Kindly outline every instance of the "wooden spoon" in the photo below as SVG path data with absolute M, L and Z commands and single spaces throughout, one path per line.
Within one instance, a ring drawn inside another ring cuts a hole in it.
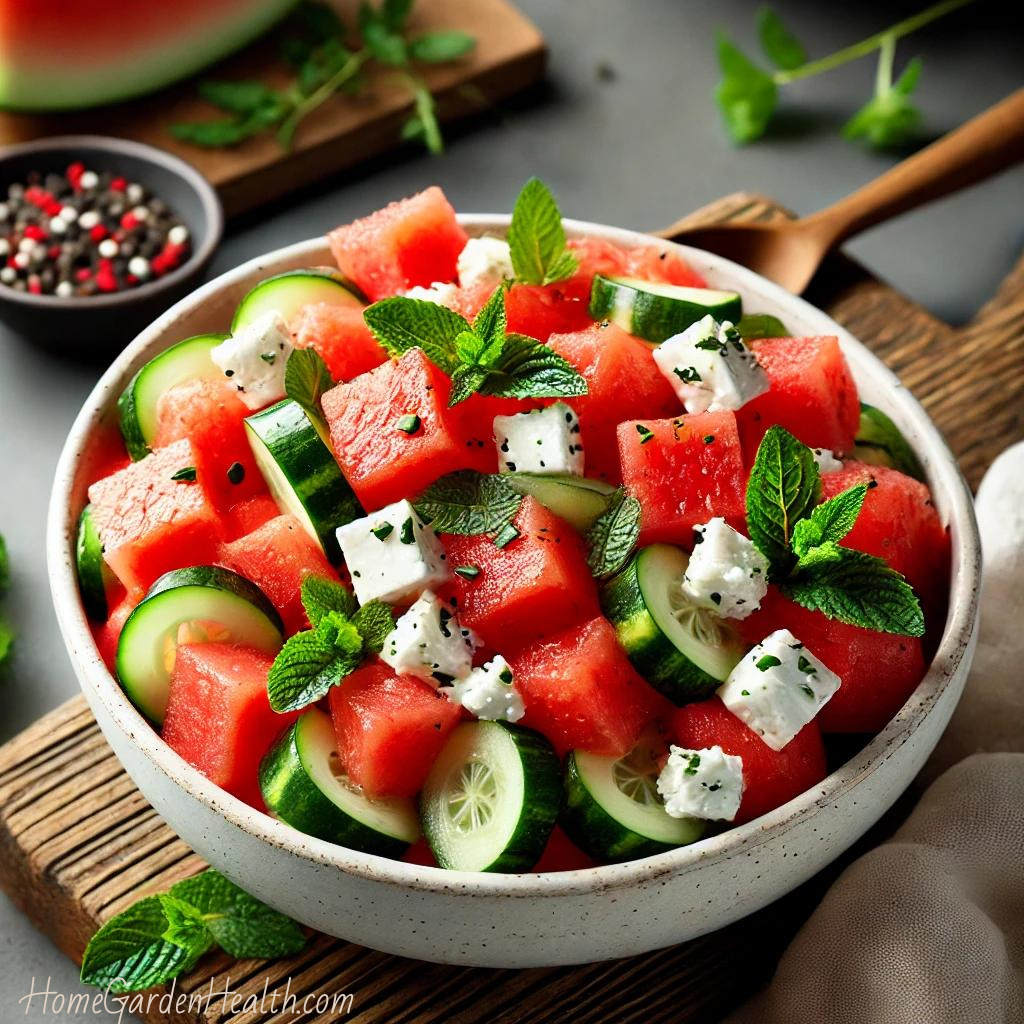
M 928 202 L 978 182 L 1024 160 L 1024 88 L 1020 90 L 828 208 L 804 218 L 763 223 L 690 227 L 686 218 L 655 234 L 722 255 L 759 273 L 798 295 L 805 289 L 828 253 L 853 235 Z

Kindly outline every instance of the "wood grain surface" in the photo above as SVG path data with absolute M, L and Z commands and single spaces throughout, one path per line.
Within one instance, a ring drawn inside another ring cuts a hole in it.
M 233 962 L 213 954 L 178 985 L 177 993 L 221 992 L 226 985 L 244 997 L 290 988 L 291 994 L 351 994 L 351 1005 L 300 1018 L 313 1024 L 342 1020 L 368 1024 L 569 1024 L 690 1024 L 717 1019 L 769 977 L 782 950 L 842 865 L 891 826 L 898 810 L 852 852 L 800 889 L 750 918 L 714 934 L 657 953 L 597 965 L 506 972 L 425 964 L 378 953 L 318 934 L 298 957 L 273 963 Z M 76 962 L 98 924 L 137 900 L 202 869 L 203 863 L 165 826 L 126 777 L 80 697 L 68 702 L 0 749 L 0 884 L 17 905 Z M 1024 434 L 1024 259 L 972 323 L 958 330 L 943 324 L 840 255 L 827 262 L 808 295 L 881 355 L 914 391 L 945 433 L 973 486 L 998 452 Z M 279 1018 L 265 1011 L 226 1013 L 219 997 L 202 1010 L 143 1013 L 146 1022 L 252 1024 Z M 778 206 L 756 196 L 733 195 L 693 215 L 701 221 L 784 216 Z
M 251 139 L 234 148 L 206 150 L 175 140 L 166 129 L 172 123 L 202 120 L 223 116 L 197 96 L 194 78 L 130 102 L 86 111 L 43 115 L 0 111 L 0 146 L 47 136 L 83 133 L 129 138 L 168 150 L 193 164 L 216 186 L 229 215 L 247 210 L 399 146 L 401 128 L 413 108 L 409 92 L 395 71 L 373 64 L 366 69 L 367 88 L 355 98 L 335 96 L 301 122 L 292 151 L 284 152 L 271 135 Z M 546 57 L 544 39 L 534 25 L 506 0 L 419 0 L 408 22 L 411 34 L 440 29 L 461 29 L 478 40 L 474 52 L 458 62 L 419 68 L 437 99 L 440 120 L 444 122 L 481 112 L 541 79 Z M 290 78 L 278 57 L 279 33 L 272 31 L 262 40 L 197 77 L 228 80 L 257 78 L 271 85 L 284 86 Z M 354 26 L 357 0 L 330 0 L 341 12 L 347 26 Z

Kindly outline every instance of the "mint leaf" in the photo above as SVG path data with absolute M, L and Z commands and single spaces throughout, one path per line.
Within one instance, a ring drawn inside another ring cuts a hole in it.
M 756 65 L 721 32 L 717 38 L 717 53 L 722 76 L 714 92 L 727 128 L 733 140 L 740 144 L 752 141 L 763 135 L 775 110 L 777 102 L 777 87 L 772 77 Z
M 476 316 L 473 323 L 473 333 L 487 342 L 503 342 L 507 331 L 506 294 L 504 286 L 498 286 Z M 497 349 L 500 353 L 500 344 Z
M 358 667 L 363 657 L 362 639 L 355 625 L 339 611 L 327 611 L 314 629 L 297 633 L 288 639 L 276 657 L 268 675 L 267 686 L 270 703 L 274 711 L 284 713 L 303 709 L 323 697 L 346 676 Z
M 383 0 L 377 13 L 379 18 L 390 31 L 397 32 L 403 29 L 413 6 L 413 0 Z
M 525 335 L 511 334 L 506 336 L 501 354 L 491 368 L 491 372 L 480 388 L 482 393 L 498 397 L 576 397 L 588 394 L 588 385 L 581 373 L 570 363 L 546 345 Z
M 510 525 L 524 499 L 498 475 L 480 473 L 473 470 L 464 470 L 446 475 L 430 486 L 414 504 L 417 513 L 438 532 L 464 535 L 497 534 Z
M 867 484 L 858 484 L 827 500 L 813 509 L 808 517 L 797 522 L 794 527 L 792 537 L 792 549 L 801 561 L 815 548 L 827 542 L 838 544 L 852 529 L 862 508 L 868 489 Z
M 759 38 L 763 52 L 773 64 L 782 69 L 791 70 L 804 64 L 808 60 L 803 46 L 786 26 L 779 15 L 771 8 L 766 6 L 759 10 L 757 20 Z
M 307 575 L 302 581 L 300 591 L 301 601 L 312 626 L 315 628 L 329 612 L 338 612 L 350 618 L 356 613 L 358 606 L 353 593 L 349 587 L 337 581 L 313 575 Z
M 210 120 L 212 121 L 176 123 L 169 126 L 169 133 L 180 141 L 188 142 L 203 148 L 218 148 L 231 147 L 263 131 L 266 126 L 254 120 Z
M 408 63 L 408 54 L 405 41 L 401 35 L 389 29 L 384 21 L 364 19 L 360 16 L 360 26 L 363 44 L 373 57 L 386 66 L 399 67 Z M 363 11 L 370 8 L 365 3 L 360 10 L 361 16 Z
M 82 982 L 121 994 L 148 988 L 167 981 L 189 971 L 210 946 L 210 939 L 187 947 L 163 938 L 169 924 L 159 897 L 151 896 L 138 902 L 103 925 L 89 942 L 83 957 L 81 976 Z
M 473 364 L 458 367 L 452 377 L 452 388 L 448 406 L 453 407 L 477 393 L 488 379 L 491 372 L 487 367 Z
M 321 396 L 335 384 L 322 357 L 314 349 L 295 349 L 289 354 L 285 370 L 284 386 L 287 397 L 299 405 L 323 437 L 328 433 L 321 405 Z
M 475 38 L 467 33 L 453 30 L 427 33 L 411 39 L 409 43 L 409 54 L 412 59 L 428 63 L 441 63 L 455 60 L 469 53 L 475 47 Z
M 595 579 L 606 579 L 620 571 L 627 562 L 639 538 L 642 512 L 640 502 L 620 487 L 610 498 L 608 508 L 598 516 L 586 535 L 588 550 L 588 564 Z
M 227 954 L 239 959 L 280 957 L 297 953 L 306 946 L 306 937 L 298 924 L 250 895 L 213 869 L 174 885 L 170 891 L 171 898 L 191 908 Z
M 900 78 L 890 86 L 881 88 L 843 127 L 843 136 L 848 140 L 865 139 L 873 148 L 884 149 L 901 146 L 912 140 L 918 132 L 922 118 L 921 111 L 908 99 L 919 80 L 923 64 L 920 58 L 914 58 L 908 64 Z M 880 61 L 891 60 L 891 53 L 884 47 L 880 56 Z
M 238 114 L 248 114 L 268 108 L 279 107 L 283 108 L 286 104 L 284 96 L 261 82 L 245 80 L 246 81 L 203 81 L 198 86 L 198 92 L 206 101 L 219 108 L 228 112 Z
M 383 647 L 385 639 L 394 630 L 394 619 L 390 607 L 379 601 L 371 601 L 357 609 L 352 618 L 353 624 L 358 630 L 362 638 L 364 651 L 378 654 Z
M 768 314 L 745 314 L 735 326 L 735 328 L 742 338 L 746 341 L 764 338 L 787 337 L 791 336 L 785 325 L 777 318 Z
M 185 948 L 209 947 L 213 941 L 211 933 L 203 921 L 200 912 L 185 902 L 168 894 L 161 894 L 159 898 L 168 926 L 163 937 L 168 941 Z
M 811 514 L 820 497 L 821 485 L 819 472 L 810 449 L 781 427 L 776 425 L 769 428 L 759 446 L 747 485 L 746 502 L 748 528 L 751 540 L 768 560 L 770 578 L 776 580 L 786 575 L 792 567 L 794 559 L 791 547 L 795 523 Z
M 455 339 L 462 333 L 470 330 L 470 325 L 462 316 L 442 305 L 423 300 L 399 296 L 382 300 L 364 309 L 364 319 L 374 336 L 390 356 L 398 357 L 413 348 L 420 348 L 435 365 L 450 376 L 459 364 L 455 349 Z
M 882 632 L 918 637 L 924 634 L 924 619 L 918 599 L 904 577 L 889 567 L 882 559 L 852 549 L 836 547 L 836 559 L 802 568 L 797 576 L 780 584 L 783 593 L 801 606 L 848 624 Z
M 10 575 L 9 558 L 5 538 L 0 534 L 0 595 L 6 592 L 10 583 Z
M 566 238 L 560 211 L 548 187 L 537 178 L 531 178 L 522 189 L 516 201 L 507 237 L 517 282 L 538 285 L 547 285 L 570 277 L 576 270 L 578 263 L 574 255 L 566 247 Z

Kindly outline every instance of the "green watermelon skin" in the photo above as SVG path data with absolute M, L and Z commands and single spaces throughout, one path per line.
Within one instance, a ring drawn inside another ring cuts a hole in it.
M 23 111 L 57 111 L 91 107 L 133 98 L 156 90 L 199 71 L 259 37 L 287 13 L 297 0 L 153 0 L 129 4 L 114 0 L 6 0 L 0 7 L 0 109 Z

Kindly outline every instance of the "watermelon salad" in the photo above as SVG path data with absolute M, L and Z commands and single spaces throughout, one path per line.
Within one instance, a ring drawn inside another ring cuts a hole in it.
M 819 783 L 864 736 L 880 731 L 918 685 L 945 619 L 950 541 L 910 447 L 884 412 L 863 404 L 836 337 L 791 337 L 777 318 L 744 308 L 741 294 L 712 288 L 669 246 L 622 247 L 597 237 L 567 238 L 551 193 L 535 179 L 520 193 L 507 237 L 468 237 L 436 186 L 328 233 L 336 267 L 297 268 L 261 281 L 242 300 L 225 332 L 180 340 L 141 367 L 118 400 L 119 430 L 94 460 L 76 548 L 80 588 L 99 651 L 127 696 L 174 751 L 224 790 L 305 833 L 355 850 L 462 871 L 558 871 L 654 855 L 759 817 Z

